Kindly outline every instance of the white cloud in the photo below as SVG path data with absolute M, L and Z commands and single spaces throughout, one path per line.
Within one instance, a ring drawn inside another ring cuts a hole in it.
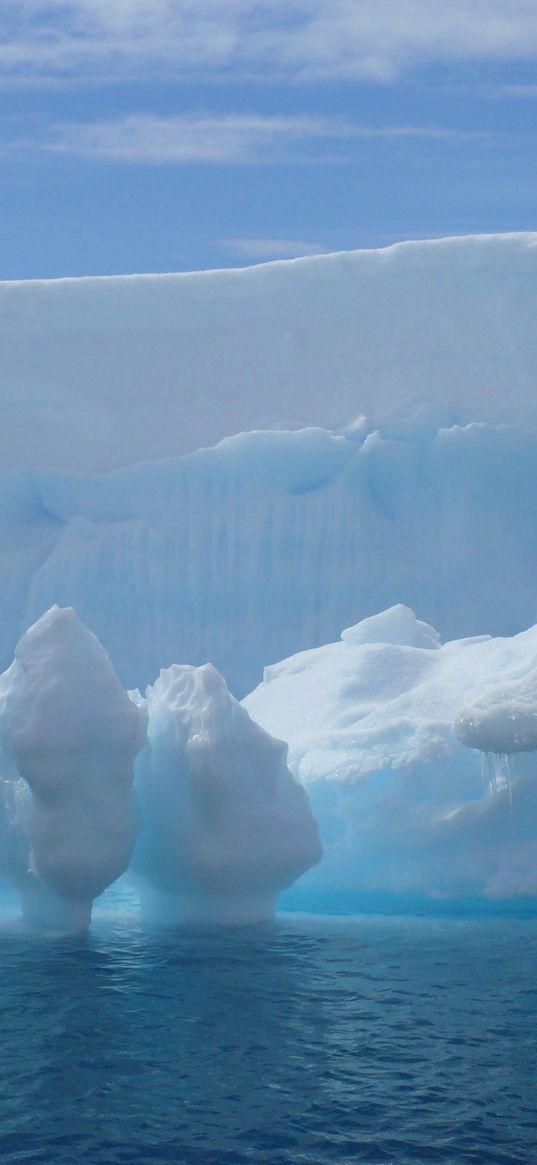
M 343 120 L 308 116 L 271 117 L 246 114 L 207 114 L 161 117 L 145 114 L 132 114 L 114 120 L 86 123 L 69 123 L 56 126 L 41 143 L 42 148 L 92 159 L 134 163 L 167 164 L 207 163 L 214 164 L 243 164 L 301 161 L 344 160 L 351 155 L 353 144 L 361 140 L 420 138 L 445 140 L 474 139 L 481 136 L 431 127 L 407 126 L 360 126 Z M 316 147 L 310 156 L 309 149 L 314 143 Z
M 30 0 L 0 0 L 0 70 L 10 81 L 29 82 L 37 77 L 104 80 L 141 79 L 156 76 L 174 77 L 195 73 L 206 78 L 216 74 L 286 76 L 293 78 L 345 77 L 387 80 L 410 68 L 421 65 L 475 59 L 531 59 L 537 57 L 537 5 L 534 0 L 32 0 Z
M 207 114 L 161 117 L 143 114 L 134 114 L 112 121 L 83 124 L 78 123 L 59 126 L 45 147 L 91 159 L 164 164 L 202 163 L 223 164 L 246 164 L 283 159 L 298 144 L 316 140 L 348 137 L 351 131 L 344 123 L 308 117 L 267 117 L 245 114 Z

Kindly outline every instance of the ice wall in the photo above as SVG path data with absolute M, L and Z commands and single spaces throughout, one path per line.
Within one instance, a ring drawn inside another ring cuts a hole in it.
M 177 660 L 199 665 L 210 659 L 239 696 L 259 682 L 265 664 L 338 637 L 340 629 L 401 601 L 452 638 L 478 633 L 511 634 L 534 622 L 537 614 L 537 432 L 473 425 L 396 438 L 363 431 L 346 437 L 312 429 L 291 433 L 251 433 L 174 461 L 127 468 L 109 475 L 81 476 L 46 473 L 4 475 L 0 484 L 0 610 L 0 667 L 9 665 L 19 634 L 53 604 L 72 605 L 109 652 L 124 686 L 145 688 L 162 668 Z
M 140 884 L 144 913 L 159 920 L 245 923 L 272 916 L 276 895 L 321 859 L 319 834 L 303 789 L 293 778 L 286 765 L 287 746 L 261 729 L 230 694 L 224 680 L 210 663 L 198 668 L 176 665 L 163 671 L 147 691 L 148 743 L 137 764 L 137 785 L 144 821 L 133 864 Z
M 145 717 L 124 692 L 101 645 L 79 620 L 74 609 L 52 608 L 21 637 L 12 666 L 0 678 L 0 737 L 3 753 L 0 757 L 0 869 L 7 881 L 18 891 L 26 917 L 31 921 L 80 929 L 89 923 L 92 900 L 128 868 L 138 824 L 131 794 L 135 756 L 144 742 Z
M 389 248 L 273 263 L 244 270 L 169 275 L 6 283 L 0 285 L 0 466 L 89 472 L 186 453 L 240 431 L 310 425 L 332 429 L 353 422 L 361 413 L 386 432 L 399 432 L 407 414 L 419 413 L 428 425 L 470 421 L 535 423 L 537 251 L 534 233 L 405 243 Z
M 178 659 L 198 666 L 210 658 L 238 696 L 255 686 L 265 664 L 337 638 L 341 629 L 396 603 L 405 603 L 450 638 L 479 633 L 511 634 L 533 623 L 537 615 L 537 422 L 535 305 L 537 276 L 537 235 L 525 234 L 402 244 L 392 248 L 276 263 L 241 271 L 0 285 L 0 358 L 3 417 L 0 447 L 0 667 L 8 667 L 20 634 L 52 605 L 73 606 L 107 649 L 125 686 L 145 688 L 162 668 Z M 198 449 L 233 431 L 280 427 L 226 438 L 213 448 Z M 285 431 L 299 424 L 326 426 Z
M 341 641 L 288 658 L 266 670 L 264 682 L 243 701 L 253 717 L 269 731 L 289 740 L 289 767 L 308 790 L 321 830 L 326 853 L 322 865 L 305 880 L 310 889 L 422 895 L 435 898 L 482 897 L 494 899 L 537 896 L 537 626 L 512 638 L 472 638 L 439 644 L 435 631 L 416 620 L 411 610 L 398 606 L 342 633 Z M 505 754 L 517 752 L 509 767 L 481 765 L 483 749 Z

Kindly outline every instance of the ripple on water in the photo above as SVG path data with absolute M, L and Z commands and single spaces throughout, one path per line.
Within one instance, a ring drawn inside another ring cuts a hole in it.
M 535 1092 L 537 1072 L 537 919 L 450 920 L 390 918 L 325 919 L 293 917 L 250 930 L 155 934 L 143 931 L 131 916 L 99 916 L 88 939 L 37 940 L 13 929 L 3 930 L 0 972 L 0 1159 L 3 1165 L 146 1165 L 354 1165 L 358 1162 L 405 1165 L 433 1162 L 457 1165 L 533 1165 L 537 1159 Z

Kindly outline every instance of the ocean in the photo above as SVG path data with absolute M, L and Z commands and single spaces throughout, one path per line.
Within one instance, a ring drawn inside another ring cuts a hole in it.
M 87 938 L 34 937 L 5 922 L 0 933 L 0 1159 L 3 1165 L 327 1165 L 419 1165 L 431 1162 L 459 1165 L 531 1165 L 537 1162 L 537 919 L 533 917 L 421 917 L 281 915 L 275 922 L 250 929 L 162 932 L 145 929 L 130 911 L 100 909 Z

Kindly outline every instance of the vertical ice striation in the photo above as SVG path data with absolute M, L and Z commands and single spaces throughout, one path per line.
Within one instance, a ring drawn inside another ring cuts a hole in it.
M 144 740 L 144 716 L 125 693 L 102 646 L 80 621 L 74 609 L 53 607 L 21 637 L 13 663 L 0 679 L 0 727 L 4 752 L 0 815 L 0 867 L 21 896 L 24 914 L 31 920 L 80 930 L 89 923 L 92 901 L 128 867 L 136 832 L 132 795 L 134 759 Z
M 245 922 L 271 917 L 275 896 L 321 858 L 319 836 L 304 790 L 296 783 L 287 766 L 287 746 L 264 731 L 230 694 L 224 680 L 211 664 L 199 667 L 175 665 L 161 672 L 155 684 L 147 689 L 148 743 L 138 762 L 138 787 L 146 824 L 136 850 L 134 867 L 141 879 L 143 903 L 148 914 L 170 920 Z
M 259 682 L 265 665 L 338 638 L 341 629 L 395 604 L 406 604 L 450 638 L 485 633 L 509 635 L 534 621 L 537 550 L 535 503 L 537 487 L 537 432 L 470 426 L 396 438 L 372 433 L 353 439 L 316 430 L 246 434 L 172 462 L 141 465 L 97 477 L 44 473 L 0 476 L 0 526 L 5 568 L 0 574 L 0 668 L 9 666 L 19 634 L 54 603 L 73 607 L 105 646 L 124 686 L 145 688 L 161 669 L 180 659 L 199 665 L 210 659 L 239 697 Z

